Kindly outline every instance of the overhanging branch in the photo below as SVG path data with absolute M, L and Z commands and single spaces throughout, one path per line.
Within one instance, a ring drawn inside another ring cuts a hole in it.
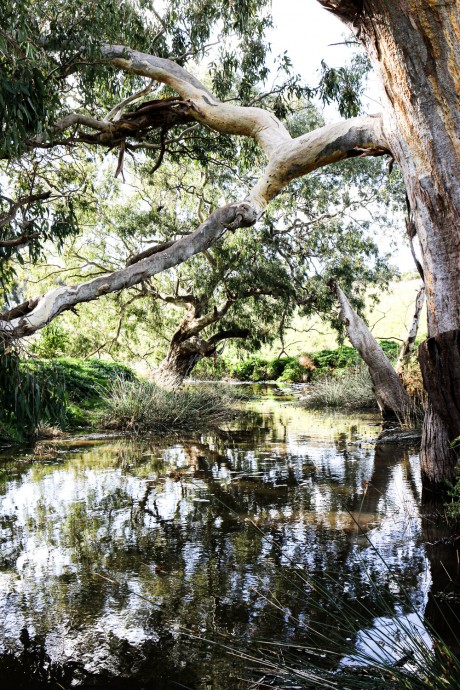
M 368 155 L 381 155 L 389 150 L 380 116 L 368 116 L 352 119 L 323 127 L 293 140 L 285 127 L 273 114 L 259 108 L 222 103 L 198 80 L 174 62 L 135 51 L 123 46 L 107 46 L 102 50 L 113 65 L 129 72 L 142 75 L 173 88 L 181 97 L 144 103 L 132 113 L 127 113 L 115 122 L 99 121 L 80 115 L 72 115 L 60 121 L 57 126 L 61 131 L 73 125 L 85 126 L 96 130 L 96 134 L 85 135 L 92 143 L 115 142 L 120 135 L 135 125 L 136 131 L 146 131 L 163 118 L 165 127 L 170 125 L 169 117 L 193 119 L 218 132 L 252 137 L 260 144 L 269 159 L 266 169 L 246 201 L 218 208 L 195 232 L 162 249 L 154 248 L 132 258 L 125 268 L 78 285 L 59 287 L 40 298 L 33 308 L 21 317 L 0 320 L 0 330 L 14 337 L 28 335 L 47 324 L 57 315 L 79 303 L 93 300 L 103 295 L 136 285 L 210 247 L 225 231 L 253 225 L 271 200 L 292 180 L 326 165 L 355 156 Z

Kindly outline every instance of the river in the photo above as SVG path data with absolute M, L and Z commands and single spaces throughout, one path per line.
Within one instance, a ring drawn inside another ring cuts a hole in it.
M 456 547 L 429 516 L 422 517 L 417 448 L 373 443 L 381 428 L 377 415 L 305 411 L 275 387 L 259 390 L 258 399 L 248 403 L 244 415 L 216 433 L 168 438 L 135 439 L 87 435 L 41 442 L 35 450 L 3 451 L 0 458 L 0 674 L 3 688 L 60 688 L 236 690 L 276 676 L 272 663 L 288 678 L 288 668 L 302 669 L 312 662 L 323 667 L 363 664 L 363 656 L 397 662 L 410 642 L 392 643 L 409 624 L 431 648 L 424 616 L 449 637 L 445 601 L 458 611 L 459 564 Z

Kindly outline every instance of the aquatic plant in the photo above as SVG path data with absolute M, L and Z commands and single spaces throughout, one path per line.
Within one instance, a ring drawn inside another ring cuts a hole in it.
M 344 409 L 373 409 L 377 407 L 372 385 L 372 381 L 366 366 L 362 365 L 345 370 L 339 374 L 328 376 L 318 382 L 303 402 L 306 407 L 318 409 L 328 407 L 334 407 Z
M 107 426 L 136 433 L 147 431 L 164 433 L 204 428 L 214 425 L 234 415 L 235 404 L 240 397 L 232 391 L 218 386 L 194 386 L 177 390 L 166 390 L 149 381 L 127 381 L 123 379 L 117 379 L 102 397 L 104 406 L 102 421 Z

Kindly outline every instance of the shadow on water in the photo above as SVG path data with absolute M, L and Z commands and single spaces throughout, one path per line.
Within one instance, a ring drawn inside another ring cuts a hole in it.
M 376 416 L 309 412 L 285 403 L 285 398 L 271 395 L 249 403 L 246 416 L 216 434 L 169 439 L 74 439 L 51 444 L 34 459 L 26 454 L 2 459 L 0 479 L 0 616 L 2 620 L 0 670 L 6 687 L 156 688 L 236 689 L 248 687 L 246 662 L 199 638 L 205 637 L 235 648 L 263 639 L 302 646 L 312 630 L 319 631 L 314 643 L 328 647 L 321 635 L 326 630 L 331 649 L 346 634 L 329 610 L 323 595 L 294 576 L 299 570 L 318 580 L 333 599 L 350 603 L 359 600 L 368 617 L 361 633 L 353 637 L 357 646 L 366 644 L 366 630 L 384 620 L 390 604 L 401 617 L 431 609 L 431 592 L 456 592 L 456 585 L 435 582 L 446 571 L 458 585 L 457 552 L 443 553 L 442 573 L 425 544 L 430 524 L 420 518 L 417 450 L 369 443 L 380 431 Z M 443 543 L 438 526 L 435 543 Z M 379 596 L 370 584 L 377 581 Z

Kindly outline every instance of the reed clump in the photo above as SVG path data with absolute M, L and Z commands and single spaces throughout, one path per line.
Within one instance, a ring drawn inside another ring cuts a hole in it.
M 102 423 L 107 427 L 137 433 L 145 432 L 164 433 L 172 433 L 187 430 L 199 430 L 215 426 L 235 416 L 239 398 L 234 391 L 218 386 L 192 386 L 176 390 L 166 390 L 149 381 L 129 381 L 118 378 L 102 397 L 103 402 Z
M 345 369 L 339 373 L 331 374 L 318 381 L 308 393 L 302 404 L 309 408 L 320 409 L 328 407 L 346 409 L 376 409 L 377 406 L 370 375 L 366 366 L 359 365 L 355 367 Z

